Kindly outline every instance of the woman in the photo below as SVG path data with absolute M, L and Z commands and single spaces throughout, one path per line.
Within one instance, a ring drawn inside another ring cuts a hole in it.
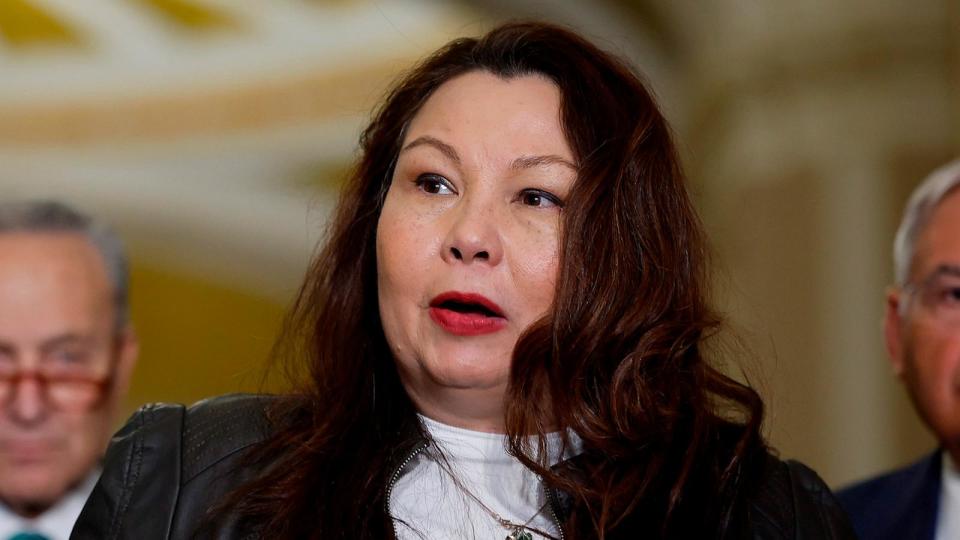
M 669 129 L 648 92 L 625 64 L 568 31 L 544 24 L 508 24 L 480 38 L 455 40 L 418 66 L 390 93 L 361 138 L 362 154 L 329 229 L 327 244 L 314 262 L 280 344 L 303 385 L 283 398 L 231 396 L 192 406 L 147 406 L 119 433 L 106 457 L 104 475 L 74 531 L 74 538 L 256 538 L 844 538 L 849 527 L 823 483 L 804 466 L 769 457 L 760 434 L 762 404 L 755 392 L 709 365 L 701 344 L 718 324 L 705 302 L 705 252 L 699 223 L 687 195 Z

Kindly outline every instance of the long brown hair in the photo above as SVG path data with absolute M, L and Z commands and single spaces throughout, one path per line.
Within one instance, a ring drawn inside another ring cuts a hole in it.
M 720 537 L 728 530 L 752 460 L 763 448 L 760 432 L 763 405 L 754 391 L 724 375 L 704 359 L 703 342 L 719 324 L 706 303 L 706 254 L 701 226 L 687 194 L 672 136 L 649 91 L 626 64 L 564 28 L 540 23 L 514 23 L 498 27 L 479 39 L 456 39 L 414 68 L 388 95 L 361 137 L 362 153 L 291 314 L 279 350 L 301 382 L 296 392 L 276 406 L 277 431 L 254 455 L 272 464 L 261 477 L 235 492 L 230 509 L 276 538 L 385 538 L 393 533 L 386 502 L 393 465 L 425 436 L 397 374 L 379 321 L 375 245 L 377 222 L 406 126 L 431 94 L 448 79 L 481 69 L 506 79 L 536 73 L 552 80 L 561 92 L 561 123 L 579 165 L 578 179 L 564 207 L 560 270 L 552 312 L 526 332 L 516 345 L 505 406 L 505 423 L 512 453 L 541 476 L 545 484 L 568 494 L 569 510 L 562 527 L 572 538 L 616 538 L 640 531 L 665 537 L 696 535 Z M 581 437 L 584 453 L 562 469 L 549 469 L 528 436 L 556 429 Z

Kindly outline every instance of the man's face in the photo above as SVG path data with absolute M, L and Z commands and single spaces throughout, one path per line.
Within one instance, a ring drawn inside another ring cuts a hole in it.
M 103 261 L 94 247 L 82 235 L 65 233 L 0 233 L 0 374 L 5 375 L 0 381 L 0 412 L 0 500 L 14 511 L 27 516 L 44 511 L 84 478 L 97 463 L 112 430 L 113 414 L 120 396 L 124 394 L 138 346 L 129 329 L 117 331 L 112 291 Z
M 895 371 L 904 383 L 917 410 L 956 461 L 960 456 L 960 189 L 942 199 L 918 238 L 910 276 L 910 284 L 907 288 L 891 290 L 888 295 L 885 329 L 887 345 Z

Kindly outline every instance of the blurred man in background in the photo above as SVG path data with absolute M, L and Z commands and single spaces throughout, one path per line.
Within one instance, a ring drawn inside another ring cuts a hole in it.
M 941 540 L 960 538 L 960 343 L 960 160 L 937 170 L 915 190 L 908 203 L 895 240 L 894 251 L 896 283 L 887 293 L 885 324 L 885 340 L 894 371 L 904 384 L 918 414 L 939 440 L 941 448 L 911 465 L 845 489 L 838 494 L 862 539 Z
M 46 203 L 0 204 L 0 540 L 66 539 L 99 473 L 99 461 L 114 426 L 114 415 L 126 388 L 139 349 L 128 319 L 127 292 L 127 264 L 118 238 L 108 228 L 59 203 Z

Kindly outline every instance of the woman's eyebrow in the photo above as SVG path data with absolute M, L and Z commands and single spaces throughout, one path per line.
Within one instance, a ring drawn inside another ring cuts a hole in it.
M 431 136 L 425 135 L 415 139 L 402 148 L 401 153 L 405 152 L 416 147 L 425 145 L 434 147 L 455 163 L 459 165 L 461 161 L 457 152 L 452 146 Z
M 526 156 L 515 159 L 510 167 L 516 170 L 521 169 L 527 169 L 539 166 L 546 165 L 559 164 L 564 165 L 576 172 L 578 171 L 578 167 L 569 161 L 557 155 L 543 155 L 539 156 Z

